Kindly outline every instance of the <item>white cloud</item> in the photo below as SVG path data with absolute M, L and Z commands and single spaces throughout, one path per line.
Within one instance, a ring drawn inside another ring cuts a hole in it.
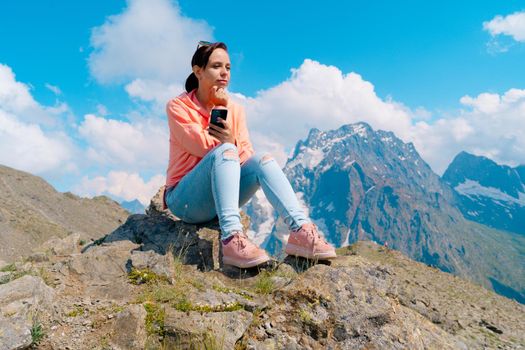
M 501 95 L 492 93 L 482 93 L 475 97 L 465 96 L 459 100 L 467 108 L 461 111 L 457 117 L 439 119 L 433 124 L 422 122 L 416 124 L 412 132 L 412 138 L 418 150 L 426 161 L 430 163 L 434 170 L 440 174 L 444 171 L 454 156 L 462 150 L 476 154 L 486 156 L 497 162 L 514 166 L 525 163 L 525 90 L 511 89 Z
M 107 176 L 98 176 L 93 178 L 83 177 L 80 184 L 73 191 L 82 196 L 111 195 L 129 201 L 137 198 L 143 205 L 148 205 L 151 198 L 165 182 L 165 177 L 159 174 L 152 177 L 146 183 L 138 173 L 130 173 L 123 171 L 110 171 Z
M 163 168 L 167 165 L 168 159 L 169 136 L 167 123 L 152 119 L 130 123 L 123 121 L 107 119 L 88 114 L 78 128 L 79 134 L 88 143 L 87 157 L 100 164 L 105 164 L 115 168 L 125 167 L 129 170 L 139 171 L 145 168 L 149 169 L 158 167 Z
M 153 102 L 157 113 L 165 113 L 165 107 L 167 102 L 172 98 L 177 96 L 184 91 L 182 84 L 175 83 L 171 84 L 164 83 L 160 81 L 155 80 L 135 79 L 124 87 L 130 97 L 137 98 L 143 101 Z
M 135 79 L 151 79 L 166 82 L 183 82 L 191 71 L 190 62 L 198 40 L 212 40 L 212 28 L 204 21 L 191 19 L 182 15 L 178 4 L 167 0 L 128 0 L 128 6 L 123 13 L 109 17 L 103 25 L 92 30 L 91 44 L 94 49 L 89 58 L 89 67 L 93 76 L 101 83 L 115 82 L 128 82 Z
M 56 95 L 60 95 L 62 92 L 59 87 L 48 83 L 47 84 L 46 82 L 45 87 L 51 91 Z
M 361 76 L 355 73 L 344 74 L 337 68 L 333 66 L 327 66 L 308 59 L 299 68 L 293 69 L 291 78 L 275 87 L 259 92 L 255 98 L 250 98 L 234 95 L 238 101 L 246 106 L 247 118 L 253 140 L 257 149 L 267 149 L 268 144 L 274 149 L 279 149 L 274 145 L 279 144 L 283 146 L 283 150 L 292 148 L 298 140 L 304 138 L 312 127 L 324 130 L 337 128 L 344 124 L 366 121 L 375 129 L 391 130 L 403 136 L 411 126 L 411 120 L 415 117 L 408 108 L 399 103 L 390 100 L 385 101 L 377 96 L 371 83 L 363 80 Z
M 504 35 L 511 36 L 515 40 L 519 42 L 525 42 L 525 11 L 520 12 L 516 12 L 510 15 L 504 17 L 500 15 L 496 16 L 492 20 L 484 22 L 483 25 L 484 30 L 488 31 L 493 37 L 500 35 Z
M 500 103 L 500 95 L 493 93 L 483 93 L 474 98 L 467 95 L 461 98 L 460 101 L 464 105 L 473 107 L 476 111 L 488 114 L 496 112 L 499 107 Z
M 258 151 L 270 151 L 282 163 L 283 155 L 291 149 L 299 139 L 304 139 L 312 127 L 324 130 L 337 128 L 344 124 L 366 121 L 375 129 L 392 131 L 405 142 L 413 142 L 421 155 L 438 174 L 442 173 L 456 154 L 463 150 L 482 155 L 486 155 L 499 162 L 514 165 L 525 162 L 525 90 L 511 89 L 502 95 L 491 93 L 482 93 L 475 97 L 465 96 L 460 99 L 465 108 L 458 111 L 455 116 L 431 120 L 429 112 L 419 107 L 413 111 L 406 106 L 389 98 L 382 99 L 375 93 L 373 84 L 364 80 L 356 73 L 344 74 L 335 67 L 323 65 L 314 61 L 306 60 L 299 68 L 292 70 L 292 76 L 286 81 L 267 90 L 261 91 L 254 98 L 232 93 L 233 98 L 246 107 L 248 122 L 253 143 Z
M 70 139 L 62 130 L 62 126 L 57 124 L 57 116 L 68 111 L 67 105 L 63 103 L 53 107 L 42 106 L 34 100 L 27 85 L 17 81 L 14 74 L 9 66 L 0 64 L 0 164 L 37 174 L 56 174 L 68 169 L 72 170 L 74 166 L 71 162 L 75 149 Z
M 29 92 L 29 87 L 21 82 L 17 82 L 14 74 L 10 67 L 6 65 L 0 64 L 0 105 L 3 110 L 7 112 L 18 113 L 22 113 L 40 108 Z
M 59 133 L 46 133 L 36 124 L 25 123 L 19 120 L 16 116 L 3 111 L 0 106 L 0 164 L 6 165 L 14 168 L 32 173 L 40 174 L 47 172 L 57 172 L 61 166 L 72 167 L 68 164 L 72 157 L 71 147 L 69 139 L 66 135 Z

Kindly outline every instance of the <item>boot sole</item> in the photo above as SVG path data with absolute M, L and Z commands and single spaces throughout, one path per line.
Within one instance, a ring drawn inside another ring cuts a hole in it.
M 308 249 L 303 247 L 291 244 L 287 244 L 285 251 L 286 254 L 290 255 L 297 256 L 309 259 L 321 259 L 319 260 L 328 259 L 332 259 L 337 257 L 335 251 L 324 252 L 314 253 Z
M 242 261 L 231 258 L 224 256 L 223 257 L 223 264 L 228 265 L 234 266 L 240 268 L 249 268 L 257 266 L 267 262 L 271 259 L 267 256 L 260 257 L 249 261 Z

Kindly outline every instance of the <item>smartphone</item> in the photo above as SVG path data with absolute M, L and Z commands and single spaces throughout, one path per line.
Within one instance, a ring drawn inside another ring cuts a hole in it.
M 210 123 L 220 127 L 223 128 L 225 128 L 224 127 L 223 123 L 219 122 L 217 118 L 222 118 L 220 119 L 226 120 L 227 118 L 227 114 L 228 110 L 226 109 L 212 109 Z

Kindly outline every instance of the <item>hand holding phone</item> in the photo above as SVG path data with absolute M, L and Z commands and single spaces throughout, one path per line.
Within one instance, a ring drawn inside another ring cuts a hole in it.
M 228 142 L 231 143 L 235 143 L 235 137 L 232 132 L 230 123 L 226 122 L 228 110 L 223 108 L 212 109 L 208 131 L 209 135 L 216 138 L 222 143 Z
M 224 126 L 222 122 L 218 121 L 218 118 L 220 118 L 226 122 L 228 109 L 212 109 L 210 123 L 219 127 L 224 128 Z

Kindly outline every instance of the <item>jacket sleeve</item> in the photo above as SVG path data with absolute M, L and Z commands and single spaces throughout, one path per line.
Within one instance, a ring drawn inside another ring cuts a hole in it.
M 239 105 L 238 124 L 238 133 L 236 139 L 236 146 L 241 150 L 241 154 L 240 154 L 243 159 L 242 155 L 244 155 L 246 159 L 255 153 L 254 152 L 253 147 L 251 143 L 247 126 L 245 112 L 243 107 Z
M 202 126 L 202 125 L 192 119 L 190 112 L 186 110 L 175 101 L 177 100 L 171 100 L 167 105 L 167 112 L 170 131 L 170 137 L 174 139 L 184 149 L 191 154 L 202 158 L 212 149 L 220 143 L 218 140 L 210 136 Z

